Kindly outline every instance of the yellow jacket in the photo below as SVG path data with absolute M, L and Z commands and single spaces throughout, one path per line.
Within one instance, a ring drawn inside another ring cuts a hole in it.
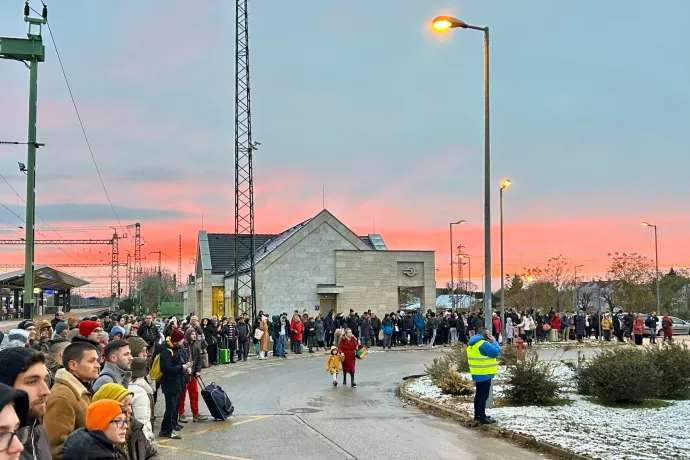
M 330 355 L 325 367 L 328 372 L 333 373 L 337 373 L 339 372 L 341 360 L 339 355 Z

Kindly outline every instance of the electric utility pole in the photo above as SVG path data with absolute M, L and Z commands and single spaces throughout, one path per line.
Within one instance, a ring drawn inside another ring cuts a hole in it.
M 27 152 L 27 166 L 26 171 L 27 179 L 25 233 L 25 262 L 23 308 L 24 318 L 31 319 L 33 314 L 34 300 L 34 232 L 35 210 L 35 170 L 37 142 L 36 135 L 37 101 L 37 77 L 38 63 L 44 61 L 45 51 L 41 36 L 41 26 L 47 22 L 47 7 L 43 5 L 42 18 L 35 18 L 29 17 L 31 11 L 27 0 L 24 9 L 24 19 L 28 24 L 29 28 L 26 39 L 16 38 L 0 37 L 0 58 L 20 61 L 29 67 L 30 71 Z

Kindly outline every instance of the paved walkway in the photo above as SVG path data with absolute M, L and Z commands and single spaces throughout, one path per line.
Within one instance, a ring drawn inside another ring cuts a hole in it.
M 103 311 L 107 309 L 107 307 L 99 307 L 97 308 L 73 309 L 69 312 L 68 312 L 66 316 L 67 318 L 72 317 L 76 317 L 80 319 L 85 316 Z M 5 332 L 5 333 L 12 329 L 17 327 L 17 325 L 24 319 L 11 319 L 13 320 L 1 321 L 0 324 L 0 331 Z M 48 314 L 34 317 L 34 322 L 44 319 L 49 321 L 54 318 L 54 314 Z

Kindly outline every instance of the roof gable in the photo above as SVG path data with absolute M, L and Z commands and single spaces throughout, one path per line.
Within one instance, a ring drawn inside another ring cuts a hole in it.
M 209 250 L 210 262 L 212 273 L 219 273 L 234 272 L 235 254 L 235 241 L 236 235 L 232 234 L 210 233 L 207 236 L 207 243 Z M 247 260 L 250 255 L 249 244 L 250 235 L 239 235 L 238 238 L 240 238 L 244 244 L 239 245 L 240 252 L 237 257 L 241 261 Z M 277 235 L 265 234 L 255 234 L 255 248 L 260 247 Z

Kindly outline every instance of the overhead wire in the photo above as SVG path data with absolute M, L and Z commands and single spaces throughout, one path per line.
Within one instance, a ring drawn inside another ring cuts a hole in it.
M 5 177 L 1 174 L 0 173 L 0 178 L 6 183 L 19 199 L 21 199 L 26 205 L 26 200 L 18 193 Z M 37 213 L 35 213 L 38 218 L 55 233 L 61 238 L 63 238 L 63 236 L 58 232 L 42 217 Z
M 55 51 L 70 97 L 84 138 L 89 152 L 98 176 L 109 205 L 117 221 L 119 226 L 124 233 L 124 228 L 118 216 L 104 182 L 89 140 L 79 111 L 61 58 L 52 29 L 48 20 L 46 20 L 46 25 L 48 29 Z M 36 13 L 42 15 L 33 8 L 30 9 Z M 43 6 L 46 6 L 43 1 Z

